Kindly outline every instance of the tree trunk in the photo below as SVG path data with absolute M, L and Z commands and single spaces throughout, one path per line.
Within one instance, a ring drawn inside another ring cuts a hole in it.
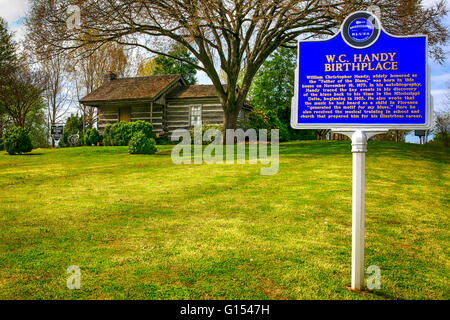
M 224 113 L 224 129 L 236 129 L 237 125 L 237 118 L 238 112 L 237 115 L 235 111 L 227 111 L 225 112 Z
M 85 133 L 86 121 L 86 114 L 87 113 L 83 112 L 82 121 L 82 126 L 83 126 L 82 131 L 83 137 Z
M 4 123 L 3 114 L 0 114 L 0 140 L 3 136 L 3 131 Z
M 233 129 L 233 130 L 237 128 L 237 122 L 239 113 L 243 106 L 239 106 L 233 103 L 231 103 L 227 102 L 224 107 L 224 121 L 223 136 L 222 138 L 223 144 L 226 144 L 226 130 L 229 129 Z
M 26 118 L 25 116 L 20 116 L 19 122 L 19 126 L 22 128 L 25 128 L 25 124 Z

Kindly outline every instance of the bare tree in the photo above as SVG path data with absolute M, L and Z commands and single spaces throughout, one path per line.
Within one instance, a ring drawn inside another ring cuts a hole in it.
M 69 101 L 69 93 L 66 88 L 67 80 L 64 76 L 65 70 L 65 61 L 63 55 L 58 55 L 60 56 L 48 57 L 42 60 L 42 66 L 43 72 L 46 72 L 47 76 L 47 81 L 43 95 L 43 96 L 47 105 L 48 127 L 50 132 L 51 127 L 63 120 L 70 106 Z M 55 141 L 52 136 L 52 147 L 55 147 Z
M 40 103 L 42 103 L 42 94 L 45 89 L 47 79 L 45 75 L 40 72 L 34 71 L 29 69 L 28 65 L 23 64 L 11 72 L 2 76 L 2 81 L 0 81 L 0 100 L 6 112 L 12 119 L 15 126 L 25 127 L 28 114 L 40 107 Z
M 450 111 L 448 110 L 442 110 L 444 111 L 436 112 L 436 114 L 434 128 L 433 127 L 434 138 L 433 140 L 437 142 L 441 142 L 447 148 L 450 144 Z
M 433 6 L 425 8 L 422 0 L 377 0 L 373 2 L 380 7 L 382 14 L 383 26 L 391 33 L 398 35 L 405 35 L 424 34 L 428 35 L 428 39 L 429 53 L 431 57 L 440 63 L 444 62 L 446 55 L 444 47 L 449 37 L 449 31 L 447 26 L 442 23 L 442 18 L 446 16 L 448 12 L 446 0 L 437 0 Z
M 444 95 L 443 102 L 444 110 L 450 111 L 450 81 L 448 82 L 447 83 L 447 89 Z
M 194 67 L 207 73 L 215 87 L 225 113 L 225 128 L 235 128 L 238 114 L 244 103 L 253 77 L 266 58 L 280 45 L 287 44 L 301 35 L 309 37 L 316 35 L 333 34 L 344 14 L 356 8 L 351 2 L 345 1 L 312 0 L 306 1 L 283 0 L 277 1 L 258 0 L 236 1 L 207 0 L 121 1 L 83 1 L 81 9 L 82 25 L 79 30 L 66 30 L 66 8 L 70 1 L 60 1 L 54 4 L 44 1 L 36 0 L 29 23 L 37 36 L 59 49 L 75 49 L 85 46 L 77 41 L 81 35 L 96 35 L 91 38 L 91 43 L 95 43 L 97 49 L 107 42 L 111 42 L 143 48 L 152 53 L 168 56 L 164 43 L 160 38 L 172 39 L 186 47 L 201 62 Z M 227 76 L 228 87 L 222 86 L 219 73 L 221 67 Z M 238 85 L 239 75 L 242 70 L 242 85 Z M 192 63 L 184 59 L 185 63 Z
M 73 50 L 82 47 L 87 49 L 87 44 L 79 41 L 80 36 L 90 36 L 90 50 L 96 50 L 106 43 L 111 42 L 142 48 L 152 53 L 171 57 L 187 63 L 192 63 L 186 60 L 168 55 L 164 43 L 167 38 L 186 47 L 199 62 L 195 67 L 208 75 L 214 85 L 224 111 L 224 128 L 236 128 L 238 113 L 243 106 L 250 88 L 251 83 L 260 66 L 277 47 L 289 45 L 299 37 L 306 38 L 334 35 L 346 14 L 359 9 L 366 9 L 370 4 L 379 3 L 385 8 L 390 8 L 383 15 L 383 21 L 395 31 L 401 27 L 396 22 L 396 9 L 400 10 L 404 1 L 384 0 L 377 1 L 323 0 L 155 0 L 148 1 L 142 0 L 95 0 L 77 1 L 63 0 L 59 1 L 33 0 L 32 10 L 27 22 L 33 36 L 51 45 L 58 50 Z M 419 5 L 404 13 L 408 16 L 412 12 L 421 22 L 424 16 L 431 20 L 421 24 L 420 31 L 442 31 L 439 20 L 445 12 L 445 6 L 437 5 L 430 11 Z M 81 11 L 81 27 L 70 29 L 66 29 L 67 9 L 69 4 L 79 4 Z M 219 69 L 224 71 L 227 81 L 227 86 L 222 86 Z M 445 28 L 442 38 L 437 37 L 435 44 L 442 42 L 447 35 Z
M 450 81 L 447 85 L 447 90 L 443 98 L 443 107 L 440 111 L 435 111 L 435 119 L 433 128 L 431 130 L 434 135 L 434 141 L 442 142 L 444 146 L 448 147 L 450 144 Z
M 388 132 L 381 134 L 379 134 L 371 138 L 372 140 L 379 141 L 390 141 L 401 142 L 405 142 L 406 136 L 412 131 L 404 130 L 389 130 Z
M 327 135 L 332 131 L 328 129 L 317 129 L 319 130 L 315 130 L 315 135 L 316 133 L 317 140 L 326 140 Z
M 84 46 L 77 50 L 73 51 L 68 56 L 68 63 L 67 67 L 75 90 L 75 96 L 78 102 L 84 96 L 90 93 L 101 85 L 105 80 L 105 75 L 112 71 L 116 76 L 121 77 L 126 74 L 129 63 L 129 59 L 127 51 L 122 46 L 115 43 L 106 43 L 100 47 L 90 44 Z M 83 131 L 87 127 L 92 127 L 96 121 L 96 111 L 94 107 L 87 106 L 77 103 L 83 119 Z M 89 41 L 85 39 L 82 43 L 88 43 Z M 95 46 L 95 51 L 89 50 Z

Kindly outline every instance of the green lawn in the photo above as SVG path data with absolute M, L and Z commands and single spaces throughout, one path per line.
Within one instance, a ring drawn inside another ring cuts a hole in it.
M 450 299 L 449 226 L 449 151 L 438 147 L 370 141 L 367 157 L 366 200 L 366 266 L 375 265 L 381 267 L 381 289 L 360 294 L 347 291 L 351 270 L 351 155 L 349 142 L 327 142 L 313 141 L 288 143 L 280 145 L 280 167 L 277 175 L 261 177 L 258 165 L 173 165 L 170 156 L 170 146 L 160 146 L 157 155 L 127 155 L 127 147 L 91 147 L 49 150 L 34 150 L 31 155 L 13 156 L 0 152 L 0 299 Z M 67 268 L 70 264 L 81 267 L 81 290 L 66 289 Z

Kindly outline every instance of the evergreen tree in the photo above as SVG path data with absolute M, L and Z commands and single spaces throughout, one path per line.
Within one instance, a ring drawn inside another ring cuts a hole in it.
M 279 116 L 284 112 L 282 111 L 290 106 L 292 97 L 294 92 L 294 72 L 296 65 L 296 54 L 294 49 L 280 47 L 265 61 L 257 73 L 252 84 L 250 91 L 250 97 L 252 104 L 260 108 L 274 110 Z
M 296 61 L 296 53 L 295 49 L 280 47 L 265 61 L 255 76 L 249 94 L 251 102 L 256 109 L 264 110 L 266 114 L 274 112 L 276 116 L 272 116 L 268 117 L 280 122 L 289 132 L 290 139 L 313 139 L 314 135 L 312 130 L 295 130 L 290 127 L 290 118 L 291 100 L 294 93 L 294 89 Z M 281 131 L 281 127 L 279 124 L 274 127 L 279 127 Z
M 0 88 L 7 83 L 7 75 L 13 72 L 16 66 L 17 62 L 17 58 L 15 49 L 15 44 L 12 39 L 12 35 L 8 32 L 7 25 L 6 21 L 0 17 Z M 2 137 L 7 123 L 7 117 L 5 113 L 5 107 L 0 99 L 0 138 Z
M 0 17 L 0 70 L 3 72 L 8 71 L 6 70 L 12 68 L 16 65 L 17 61 L 16 51 L 15 44 L 12 38 L 12 34 L 8 33 L 7 25 L 6 21 Z

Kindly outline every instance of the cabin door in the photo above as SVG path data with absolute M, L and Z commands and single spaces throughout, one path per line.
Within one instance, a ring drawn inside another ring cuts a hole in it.
M 119 121 L 131 122 L 131 107 L 122 107 L 120 108 L 119 109 Z

